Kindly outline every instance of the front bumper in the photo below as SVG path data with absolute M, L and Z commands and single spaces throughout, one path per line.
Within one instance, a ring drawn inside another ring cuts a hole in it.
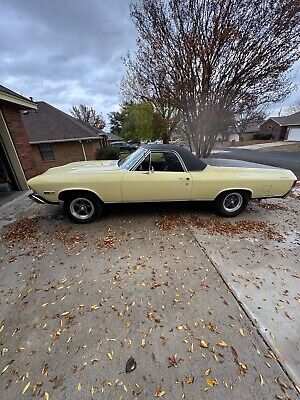
M 31 193 L 28 197 L 35 202 L 39 204 L 51 204 L 56 205 L 60 203 L 58 202 L 52 202 L 48 200 L 37 194 L 33 193 Z

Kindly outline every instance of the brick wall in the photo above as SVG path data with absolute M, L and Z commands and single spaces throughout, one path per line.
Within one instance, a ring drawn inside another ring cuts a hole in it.
M 50 161 L 43 161 L 37 144 L 32 144 L 33 156 L 35 167 L 35 171 L 34 175 L 40 174 L 44 172 L 50 168 L 63 165 L 71 162 L 84 160 L 81 143 L 68 141 L 67 142 L 53 143 L 51 144 L 55 159 L 56 160 Z M 95 160 L 95 155 L 96 149 L 102 145 L 102 141 L 100 140 L 84 141 L 84 146 L 86 154 L 88 160 Z
M 260 127 L 260 133 L 265 134 L 263 135 L 271 134 L 273 135 L 273 139 L 277 140 L 281 139 L 283 140 L 285 136 L 286 131 L 286 127 L 282 127 L 277 123 L 275 121 L 268 119 L 270 120 L 265 121 Z
M 32 149 L 29 143 L 27 134 L 24 127 L 21 117 L 19 109 L 11 105 L 1 104 L 0 106 L 6 124 L 8 128 L 9 132 L 17 153 L 26 177 L 28 179 L 36 175 L 35 174 L 36 168 L 34 164 Z

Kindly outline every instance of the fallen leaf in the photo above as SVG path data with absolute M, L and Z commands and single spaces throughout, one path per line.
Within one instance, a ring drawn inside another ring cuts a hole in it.
M 231 347 L 231 351 L 235 362 L 238 363 L 238 355 L 236 351 L 233 347 Z
M 77 386 L 77 390 L 80 391 L 81 391 L 81 383 L 79 382 Z
M 277 378 L 277 381 L 279 385 L 286 389 L 289 389 L 289 386 L 283 381 L 279 378 Z
M 176 328 L 179 330 L 187 330 L 187 327 L 185 325 L 181 325 Z
M 238 363 L 239 365 L 240 371 L 241 373 L 245 373 L 247 370 L 247 365 L 244 364 L 240 362 Z
M 9 368 L 10 364 L 9 362 L 9 364 L 5 366 L 1 372 L 1 375 Z
M 241 327 L 239 330 L 239 332 L 243 337 L 244 335 L 244 331 Z
M 194 381 L 194 377 L 186 377 L 185 382 L 187 384 L 192 384 Z
M 113 356 L 112 357 L 112 353 L 107 353 L 108 358 L 111 360 L 112 360 Z
M 221 340 L 218 344 L 218 346 L 223 347 L 228 347 L 227 343 L 225 341 Z
M 157 388 L 155 395 L 155 397 L 159 397 L 159 398 L 164 396 L 166 392 L 163 390 L 161 390 L 161 386 L 159 385 Z
M 200 343 L 200 347 L 205 348 L 209 347 L 208 346 L 207 343 L 203 340 L 201 340 Z
M 45 391 L 44 394 L 44 398 L 45 400 L 49 400 L 50 399 L 49 394 L 49 393 Z
M 210 374 L 211 370 L 211 368 L 207 369 L 205 372 L 205 376 L 208 376 Z
M 141 346 L 144 348 L 146 344 L 146 342 L 144 338 L 141 340 Z
M 22 395 L 27 391 L 30 386 L 31 382 L 28 382 L 25 386 L 22 392 Z
M 62 313 L 61 316 L 66 316 L 70 314 L 70 311 L 66 311 Z
M 135 370 L 137 366 L 137 364 L 133 357 L 130 357 L 127 362 L 126 365 L 126 373 L 129 373 Z
M 218 382 L 214 379 L 208 378 L 206 378 L 206 382 L 210 388 L 211 387 L 212 387 L 216 385 L 217 383 Z
M 264 380 L 262 375 L 261 374 L 259 375 L 261 387 L 264 383 Z

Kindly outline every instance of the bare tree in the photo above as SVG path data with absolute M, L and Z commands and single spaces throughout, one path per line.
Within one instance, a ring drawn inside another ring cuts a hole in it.
M 143 98 L 179 116 L 189 142 L 194 148 L 198 156 L 208 156 L 218 135 L 229 129 L 233 116 L 239 115 L 250 109 L 254 110 L 262 105 L 281 100 L 290 92 L 291 86 L 287 80 L 285 73 L 299 57 L 300 32 L 298 0 L 141 0 L 131 6 L 131 15 L 138 32 L 137 50 L 134 56 L 126 59 L 127 73 L 125 80 L 133 95 Z
M 300 101 L 297 101 L 296 103 L 286 108 L 285 108 L 283 113 L 285 116 L 290 115 L 295 113 L 300 112 Z
M 78 107 L 74 105 L 70 111 L 72 115 L 73 116 L 81 121 L 82 121 L 100 130 L 100 131 L 103 130 L 106 125 L 106 124 L 103 117 L 101 113 L 97 114 L 95 110 L 91 107 L 89 107 L 81 103 Z

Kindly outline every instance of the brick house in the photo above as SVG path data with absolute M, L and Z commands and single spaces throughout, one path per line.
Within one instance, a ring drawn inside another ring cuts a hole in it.
M 247 125 L 245 129 L 240 135 L 241 140 L 249 140 L 253 139 L 254 135 L 259 133 L 260 128 L 259 124 L 255 123 L 251 123 Z
M 34 175 L 42 173 L 51 167 L 63 165 L 70 162 L 76 161 L 91 160 L 95 159 L 96 150 L 106 145 L 107 141 L 104 137 L 100 136 L 101 132 L 95 128 L 72 117 L 47 103 L 43 102 L 36 102 L 37 106 L 37 110 L 25 110 L 21 111 L 21 117 L 26 130 L 33 155 Z
M 0 192 L 1 196 L 8 192 L 19 190 L 27 190 L 27 185 L 26 180 L 34 176 L 36 172 L 33 160 L 33 150 L 29 143 L 28 137 L 19 111 L 27 111 L 36 110 L 37 106 L 33 101 L 20 95 L 1 85 L 0 86 Z
M 273 134 L 273 139 L 281 140 L 300 141 L 300 112 L 297 112 L 290 115 L 281 117 L 272 117 L 268 118 L 265 122 L 261 124 L 260 129 L 260 133 L 265 135 L 269 133 Z

